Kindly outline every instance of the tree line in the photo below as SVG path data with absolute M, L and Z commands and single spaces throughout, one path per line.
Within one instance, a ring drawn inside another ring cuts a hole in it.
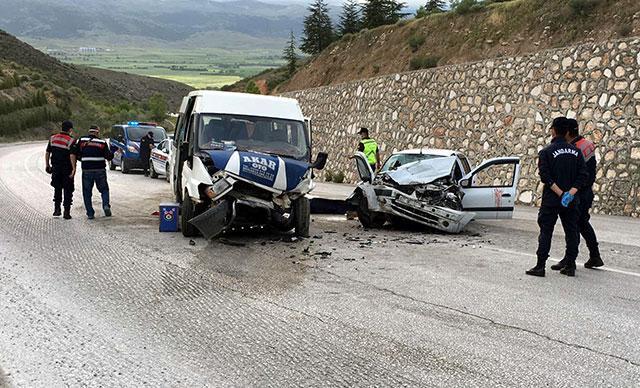
M 299 49 L 304 53 L 312 55 L 318 54 L 335 41 L 348 34 L 353 34 L 365 29 L 370 29 L 385 25 L 394 24 L 410 14 L 402 11 L 406 8 L 406 3 L 395 0 L 366 0 L 362 2 L 355 0 L 348 0 L 343 4 L 337 25 L 332 21 L 329 12 L 328 6 L 325 0 L 315 0 L 308 8 L 308 14 L 304 19 L 303 33 Z M 294 73 L 297 65 L 296 39 L 292 31 L 283 53 L 283 58 L 287 63 L 287 71 L 290 76 Z M 430 14 L 446 11 L 446 2 L 442 0 L 428 0 L 425 5 L 420 7 L 416 13 L 415 17 L 423 17 Z

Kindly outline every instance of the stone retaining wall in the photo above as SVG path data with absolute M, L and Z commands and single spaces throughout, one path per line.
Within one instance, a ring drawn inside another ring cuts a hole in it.
M 537 176 L 537 151 L 549 141 L 547 128 L 554 117 L 564 115 L 578 118 L 584 135 L 597 143 L 598 170 L 595 188 L 596 196 L 595 211 L 608 214 L 640 216 L 640 182 L 640 40 L 636 38 L 606 43 L 589 44 L 541 52 L 527 56 L 497 59 L 379 77 L 350 83 L 287 93 L 300 101 L 303 110 L 314 122 L 314 151 L 327 150 L 330 154 L 327 170 L 345 172 L 348 181 L 355 182 L 357 177 L 353 161 L 349 160 L 358 143 L 357 129 L 362 126 L 369 128 L 372 136 L 379 142 L 384 157 L 397 150 L 416 147 L 426 147 L 456 149 L 465 152 L 473 164 L 490 157 L 516 155 L 522 158 L 522 172 L 518 198 L 520 203 L 538 204 L 542 187 Z

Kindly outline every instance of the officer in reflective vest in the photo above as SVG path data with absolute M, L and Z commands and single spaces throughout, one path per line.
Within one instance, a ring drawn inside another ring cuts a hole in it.
M 358 133 L 361 136 L 361 140 L 358 146 L 358 151 L 363 152 L 365 155 L 369 164 L 374 172 L 380 167 L 380 161 L 379 150 L 378 145 L 375 140 L 369 137 L 369 132 L 367 128 L 362 127 Z
M 64 195 L 64 219 L 71 219 L 70 210 L 74 188 L 74 178 L 75 172 L 70 157 L 70 151 L 74 141 L 70 131 L 73 129 L 73 123 L 67 120 L 62 123 L 61 132 L 50 137 L 46 150 L 45 157 L 46 167 L 45 165 L 46 172 L 52 175 L 51 184 L 54 188 L 54 211 L 53 216 L 61 216 L 61 204 Z
M 590 269 L 603 266 L 604 264 L 600 255 L 599 246 L 595 232 L 590 222 L 590 216 L 589 211 L 592 206 L 594 197 L 593 188 L 596 177 L 596 168 L 597 164 L 595 152 L 596 148 L 593 142 L 579 135 L 578 121 L 569 118 L 569 130 L 566 138 L 567 142 L 573 145 L 580 150 L 584 158 L 587 167 L 588 177 L 586 184 L 578 193 L 580 198 L 579 207 L 580 214 L 578 223 L 579 231 L 585 241 L 589 251 L 589 259 L 584 265 L 584 267 Z M 561 270 L 565 265 L 564 260 L 550 268 L 555 270 Z
M 74 168 L 79 159 L 82 164 L 82 176 L 83 196 L 86 212 L 88 219 L 94 219 L 95 213 L 92 203 L 92 191 L 95 184 L 102 197 L 102 205 L 105 217 L 110 217 L 112 214 L 110 205 L 109 188 L 107 181 L 106 162 L 113 158 L 113 154 L 110 150 L 108 144 L 105 140 L 99 138 L 99 127 L 94 125 L 90 127 L 88 136 L 80 137 L 73 146 L 71 158 Z

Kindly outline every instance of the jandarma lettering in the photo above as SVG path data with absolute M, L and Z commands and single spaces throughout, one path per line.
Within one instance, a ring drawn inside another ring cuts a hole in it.
M 560 155 L 565 154 L 569 154 L 573 155 L 577 157 L 578 155 L 578 151 L 576 150 L 571 149 L 567 148 L 561 148 L 563 149 L 559 149 L 553 152 L 553 157 L 555 158 Z

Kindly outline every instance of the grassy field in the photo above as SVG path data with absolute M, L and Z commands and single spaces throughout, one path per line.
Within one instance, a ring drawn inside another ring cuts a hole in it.
M 270 49 L 236 50 L 211 48 L 207 49 L 184 49 L 147 47 L 143 48 L 123 47 L 114 48 L 108 47 L 98 47 L 82 50 L 78 47 L 68 46 L 40 41 L 34 44 L 36 48 L 65 62 L 167 79 L 181 82 L 200 89 L 216 89 L 235 82 L 242 78 L 256 74 L 266 69 L 279 66 L 283 63 L 280 58 L 281 54 L 278 50 Z

